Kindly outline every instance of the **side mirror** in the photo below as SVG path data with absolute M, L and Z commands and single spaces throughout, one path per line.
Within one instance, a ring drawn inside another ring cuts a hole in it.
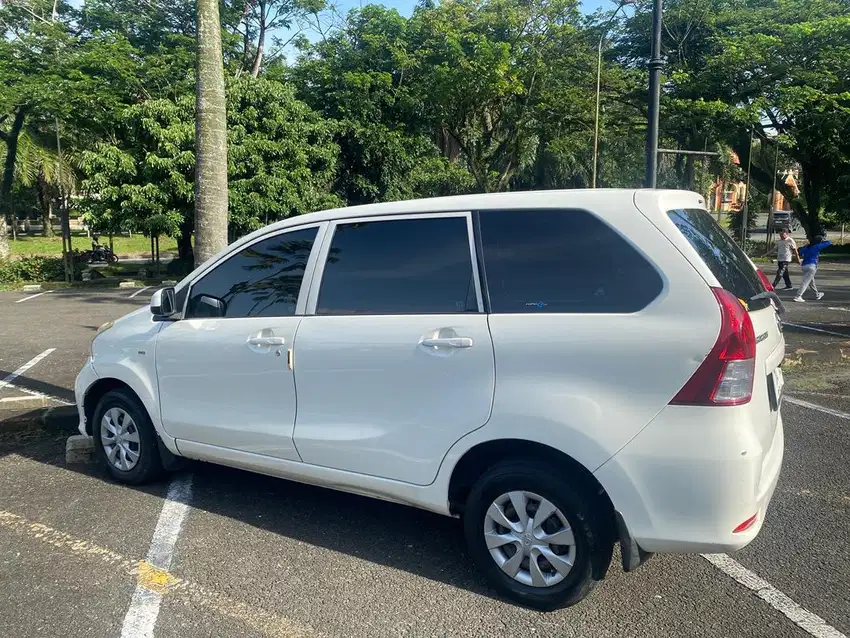
M 150 304 L 151 313 L 155 316 L 162 317 L 169 317 L 177 313 L 175 295 L 175 291 L 173 287 L 160 289 L 153 293 Z
M 226 302 L 218 298 L 204 294 L 200 294 L 192 298 L 190 304 L 192 318 L 218 318 L 225 317 L 227 312 L 227 306 Z

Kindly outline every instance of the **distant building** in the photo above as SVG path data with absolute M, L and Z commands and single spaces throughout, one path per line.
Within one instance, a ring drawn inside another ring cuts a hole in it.
M 718 176 L 713 184 L 711 194 L 711 208 L 712 212 L 726 213 L 740 210 L 746 198 L 746 182 L 742 180 L 725 180 Z M 785 172 L 777 178 L 793 189 L 795 196 L 800 192 L 797 181 L 797 172 L 795 168 Z M 791 211 L 791 206 L 782 193 L 777 190 L 772 194 L 773 210 L 786 211 Z M 740 161 L 736 153 L 729 151 L 733 164 L 740 165 Z

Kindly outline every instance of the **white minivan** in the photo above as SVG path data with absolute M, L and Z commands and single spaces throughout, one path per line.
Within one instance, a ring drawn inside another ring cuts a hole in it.
M 578 602 L 604 577 L 618 541 L 624 570 L 632 571 L 654 552 L 726 552 L 743 548 L 759 534 L 783 459 L 781 305 L 764 276 L 711 217 L 698 193 L 659 190 L 525 191 L 348 207 L 287 219 L 240 239 L 173 287 L 155 292 L 150 306 L 100 328 L 75 386 L 82 433 L 93 437 L 97 452 L 117 481 L 136 484 L 158 478 L 183 456 L 402 503 L 463 519 L 469 554 L 499 592 L 524 604 L 545 610 Z

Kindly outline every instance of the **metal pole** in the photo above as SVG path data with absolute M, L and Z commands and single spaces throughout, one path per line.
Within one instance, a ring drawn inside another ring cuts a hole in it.
M 773 232 L 773 225 L 774 213 L 776 208 L 775 204 L 776 198 L 776 187 L 778 168 L 779 142 L 778 134 L 775 141 L 775 154 L 772 189 L 770 199 L 770 208 L 768 212 L 768 222 L 766 232 L 766 244 L 769 245 L 771 241 Z
M 595 113 L 594 136 L 593 152 L 592 177 L 591 188 L 595 189 L 597 184 L 598 149 L 599 127 L 600 99 L 601 81 L 602 42 L 605 34 L 604 31 L 600 36 L 598 47 L 597 72 Z
M 660 79 L 663 62 L 661 55 L 661 38 L 662 16 L 663 9 L 662 0 L 653 0 L 653 11 L 651 57 L 649 61 L 649 93 L 648 126 L 646 157 L 646 172 L 645 185 L 649 188 L 655 188 L 657 183 L 659 123 L 660 95 Z
M 606 34 L 611 24 L 621 9 L 627 4 L 631 4 L 634 0 L 623 0 L 603 27 L 598 43 L 597 67 L 595 108 L 594 135 L 593 156 L 591 188 L 597 188 L 598 156 L 599 125 L 600 109 L 601 87 L 602 46 Z
M 753 134 L 754 130 L 751 126 L 748 161 L 747 176 L 745 190 L 745 196 L 742 209 L 741 247 L 746 247 L 747 226 L 748 222 L 748 206 L 750 195 L 750 182 L 752 162 L 753 144 Z

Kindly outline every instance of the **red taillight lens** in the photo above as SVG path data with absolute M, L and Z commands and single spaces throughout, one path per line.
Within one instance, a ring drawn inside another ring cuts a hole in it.
M 732 533 L 740 533 L 745 531 L 752 527 L 756 523 L 758 518 L 758 514 L 755 514 L 743 522 L 734 529 Z
M 772 284 L 766 275 L 761 269 L 757 269 L 758 276 L 766 291 L 770 292 L 774 292 L 774 288 Z
M 731 292 L 714 287 L 713 291 L 721 313 L 721 329 L 714 346 L 709 354 L 689 380 L 670 403 L 677 405 L 729 406 L 748 403 L 751 399 L 755 368 L 756 340 L 751 318 L 738 299 Z

